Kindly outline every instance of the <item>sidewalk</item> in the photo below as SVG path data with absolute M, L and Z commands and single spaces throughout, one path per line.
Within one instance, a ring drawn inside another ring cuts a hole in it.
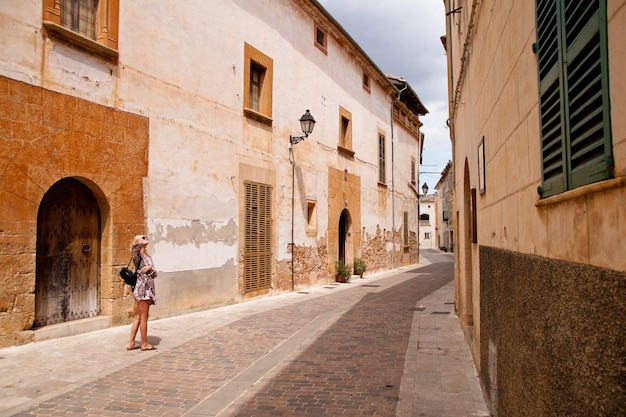
M 167 319 L 150 321 L 150 342 L 159 347 L 155 352 L 125 351 L 130 326 L 125 326 L 0 350 L 0 416 L 73 415 L 121 416 L 126 415 L 159 416 L 371 415 L 449 417 L 488 416 L 474 367 L 453 307 L 453 282 L 437 273 L 438 269 L 424 258 L 419 265 L 353 279 L 350 284 L 334 284 Z

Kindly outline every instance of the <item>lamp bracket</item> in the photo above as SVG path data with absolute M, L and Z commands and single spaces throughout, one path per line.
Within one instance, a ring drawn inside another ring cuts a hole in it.
M 300 142 L 306 138 L 308 136 L 291 136 L 290 134 L 290 144 L 293 145 L 294 145 Z

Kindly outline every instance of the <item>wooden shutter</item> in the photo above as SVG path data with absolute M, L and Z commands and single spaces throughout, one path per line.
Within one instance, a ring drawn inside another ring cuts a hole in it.
M 559 3 L 552 0 L 537 0 L 537 26 L 538 60 L 542 150 L 543 184 L 544 196 L 560 193 L 566 189 L 565 165 L 564 124 L 560 70 L 561 66 L 560 49 L 558 40 L 559 10 Z
M 386 181 L 386 166 L 385 145 L 385 136 L 379 133 L 379 182 L 384 184 Z
M 542 150 L 543 176 L 543 197 L 609 178 L 611 174 L 609 167 L 612 150 L 609 109 L 608 66 L 606 31 L 606 0 L 537 0 L 537 28 Z
M 599 0 L 565 1 L 565 28 L 567 104 L 569 127 L 569 134 L 570 188 L 577 187 L 609 178 L 610 173 L 607 167 L 607 158 L 611 153 L 610 128 L 608 102 L 608 63 L 605 31 L 601 29 L 606 27 L 605 19 L 606 11 L 601 9 Z
M 271 288 L 271 261 L 272 257 L 271 246 L 271 187 L 267 185 L 245 182 L 245 205 L 246 213 L 245 217 L 244 270 L 244 291 L 248 292 Z

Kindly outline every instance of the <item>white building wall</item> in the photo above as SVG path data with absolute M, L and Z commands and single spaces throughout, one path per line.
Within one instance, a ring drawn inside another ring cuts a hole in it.
M 437 221 L 436 217 L 437 215 L 435 201 L 435 194 L 428 194 L 420 198 L 420 218 L 424 215 L 428 215 L 428 220 L 420 220 L 420 234 L 419 241 L 420 249 L 433 249 L 437 248 Z
M 313 45 L 314 21 L 295 1 L 217 1 L 191 0 L 184 2 L 120 1 L 118 59 L 116 63 L 43 34 L 41 1 L 9 1 L 2 4 L 0 38 L 4 51 L 0 56 L 0 75 L 149 118 L 149 172 L 144 181 L 144 202 L 152 251 L 162 278 L 159 282 L 161 301 L 154 314 L 167 315 L 178 309 L 202 307 L 191 301 L 196 293 L 207 293 L 204 303 L 229 303 L 239 298 L 237 269 L 239 252 L 241 166 L 252 166 L 275 175 L 276 262 L 290 260 L 292 167 L 289 161 L 289 134 L 300 135 L 299 117 L 308 108 L 317 121 L 313 135 L 293 148 L 296 162 L 296 204 L 294 220 L 294 243 L 314 248 L 326 235 L 328 226 L 328 167 L 344 170 L 361 178 L 360 227 L 372 235 L 378 229 L 401 232 L 403 211 L 410 211 L 410 219 L 417 219 L 415 197 L 408 186 L 411 154 L 419 160 L 417 143 L 398 128 L 391 134 L 391 86 L 383 82 L 385 76 L 365 56 L 354 54 L 344 38 L 337 42 L 338 29 L 329 32 L 328 53 L 324 54 Z M 244 46 L 247 42 L 274 60 L 272 125 L 270 129 L 246 119 L 242 113 L 244 89 L 243 72 Z M 352 112 L 352 140 L 355 158 L 350 160 L 337 155 L 339 105 Z M 384 131 L 388 142 L 388 189 L 378 186 L 377 131 Z M 306 199 L 317 200 L 316 234 L 306 233 Z M 367 69 L 372 81 L 369 94 L 361 86 L 362 69 Z

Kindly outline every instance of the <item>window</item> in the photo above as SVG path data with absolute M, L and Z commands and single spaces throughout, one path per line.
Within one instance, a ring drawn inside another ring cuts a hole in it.
M 425 232 L 424 235 L 424 239 L 430 239 L 431 237 L 431 233 L 429 232 Z
M 307 203 L 307 229 L 312 230 L 316 229 L 317 228 L 316 221 L 316 202 L 314 201 L 310 201 L 310 199 Z
M 363 87 L 368 93 L 371 91 L 370 86 L 370 78 L 368 74 L 364 72 L 362 80 L 363 80 Z
M 260 112 L 260 98 L 261 92 L 262 78 L 265 72 L 264 68 L 261 67 L 253 63 L 250 68 L 250 88 L 249 107 L 256 112 Z
M 47 33 L 55 35 L 88 50 L 110 58 L 117 58 L 119 15 L 119 0 L 43 0 L 43 25 Z
M 352 148 L 352 122 L 351 124 L 352 117 L 351 113 L 342 107 L 340 105 L 339 124 L 339 150 L 349 154 L 353 155 Z
M 314 44 L 325 53 L 327 53 L 327 32 L 316 24 L 315 23 L 314 32 Z
M 272 97 L 273 75 L 273 60 L 262 53 L 250 45 L 245 42 L 244 51 L 244 113 L 246 116 L 271 125 L 272 121 Z
M 405 249 L 408 249 L 409 243 L 409 233 L 408 216 L 408 212 L 405 211 L 403 214 L 403 221 L 404 225 L 403 229 L 403 243 L 405 247 Z
M 63 0 L 60 2 L 61 12 L 61 25 L 90 39 L 96 40 L 95 13 L 95 0 Z
M 420 221 L 429 221 L 429 214 L 421 214 L 420 217 Z
M 416 185 L 416 159 L 415 157 L 411 157 L 411 183 L 414 185 Z
M 384 184 L 386 183 L 386 159 L 385 140 L 385 135 L 379 132 L 378 137 L 378 153 L 379 159 L 379 183 Z
M 606 0 L 536 0 L 539 85 L 542 153 L 542 184 L 538 190 L 543 198 L 612 177 L 613 164 L 609 112 L 608 61 L 606 20 L 607 12 Z
M 271 195 L 272 187 L 268 185 L 245 182 L 245 217 L 244 268 L 244 292 L 249 292 L 271 288 L 271 265 L 272 261 L 271 242 L 271 226 L 272 222 L 271 215 Z

